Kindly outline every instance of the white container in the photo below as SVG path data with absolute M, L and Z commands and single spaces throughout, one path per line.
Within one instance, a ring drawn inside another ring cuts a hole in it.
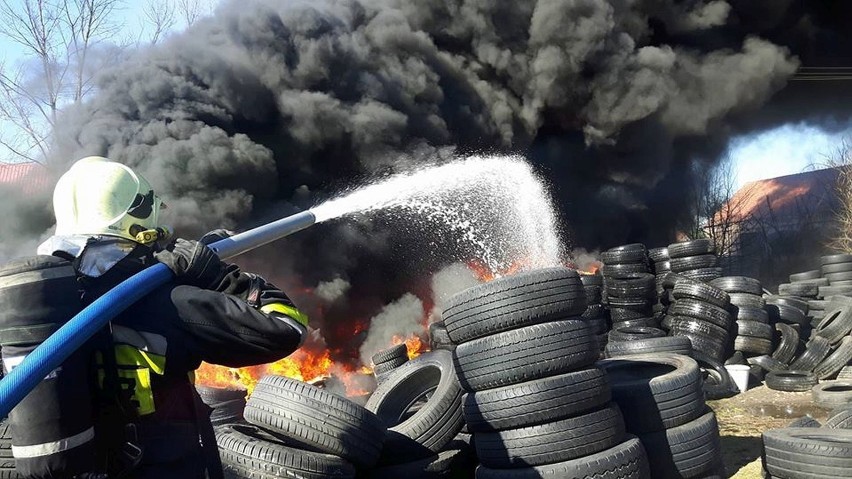
M 732 364 L 734 365 L 725 365 L 726 369 L 741 393 L 746 391 L 748 388 L 750 368 L 748 365 Z

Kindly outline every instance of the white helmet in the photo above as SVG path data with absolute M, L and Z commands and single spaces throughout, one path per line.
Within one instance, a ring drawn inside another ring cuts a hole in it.
M 147 180 L 126 166 L 98 156 L 90 156 L 77 161 L 59 180 L 54 191 L 53 202 L 57 222 L 56 235 L 102 235 L 119 237 L 147 244 L 157 239 L 158 223 L 160 209 L 165 206 L 155 194 Z

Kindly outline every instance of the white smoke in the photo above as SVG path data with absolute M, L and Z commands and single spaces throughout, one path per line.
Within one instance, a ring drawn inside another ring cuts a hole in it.
M 421 300 L 412 294 L 407 293 L 395 301 L 387 305 L 375 316 L 371 319 L 366 339 L 360 347 L 360 355 L 362 363 L 367 366 L 371 366 L 371 357 L 380 351 L 389 347 L 393 342 L 394 335 L 404 338 L 423 333 L 422 321 L 424 314 L 424 306 Z

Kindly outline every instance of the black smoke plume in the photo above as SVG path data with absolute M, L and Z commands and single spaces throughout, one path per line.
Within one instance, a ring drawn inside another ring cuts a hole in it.
M 836 64 L 850 50 L 848 2 L 617 0 L 543 0 L 518 2 L 482 0 L 363 0 L 277 1 L 242 0 L 224 3 L 214 16 L 102 73 L 93 98 L 66 111 L 56 126 L 51 162 L 58 170 L 81 156 L 101 154 L 136 167 L 167 196 L 172 220 L 185 237 L 217 227 L 241 228 L 307 207 L 340 188 L 372 176 L 470 152 L 517 153 L 527 156 L 550 181 L 574 247 L 599 248 L 633 240 L 665 245 L 686 219 L 696 172 L 713 166 L 732 136 L 790 121 L 842 122 L 849 95 L 833 85 L 787 84 L 802 63 Z M 436 247 L 429 231 L 404 232 L 376 221 L 341 221 L 319 226 L 268 248 L 255 257 L 276 258 L 275 262 L 245 260 L 269 276 L 294 279 L 307 288 L 339 278 L 347 283 L 345 307 L 325 307 L 325 318 L 369 317 L 407 292 L 429 295 L 428 273 L 441 268 L 401 252 Z M 823 51 L 838 55 L 821 63 Z

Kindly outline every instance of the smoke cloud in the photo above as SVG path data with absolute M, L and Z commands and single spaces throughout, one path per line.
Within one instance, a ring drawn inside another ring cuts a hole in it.
M 135 167 L 156 185 L 169 204 L 169 219 L 183 236 L 194 237 L 216 227 L 242 228 L 313 205 L 333 191 L 371 177 L 474 152 L 524 154 L 549 180 L 575 247 L 602 248 L 633 240 L 666 245 L 686 219 L 696 173 L 715 164 L 730 137 L 796 119 L 841 124 L 852 92 L 826 84 L 816 92 L 801 83 L 787 84 L 801 63 L 831 67 L 834 57 L 820 52 L 849 51 L 849 2 L 616 0 L 542 0 L 522 2 L 471 0 L 368 0 L 278 1 L 227 1 L 215 14 L 157 46 L 141 50 L 100 77 L 93 97 L 66 110 L 56 125 L 50 163 L 59 171 L 76 158 L 101 154 Z M 347 307 L 327 308 L 322 314 L 328 323 L 373 317 L 372 322 L 409 324 L 430 294 L 429 277 L 447 264 L 436 260 L 447 243 L 427 231 L 400 231 L 376 221 L 354 220 L 318 226 L 255 254 L 261 273 L 276 277 L 279 284 L 314 285 L 326 301 L 345 294 Z M 3 243 L 31 241 L 51 227 L 48 205 L 15 206 L 15 211 L 39 211 L 14 228 L 22 237 L 3 236 Z M 360 356 L 371 354 L 379 340 L 371 340 Z M 429 261 L 419 260 L 411 251 L 429 251 Z M 338 335 L 350 342 L 349 331 Z
M 368 333 L 366 338 L 360 347 L 360 357 L 363 364 L 368 366 L 372 365 L 371 359 L 374 354 L 389 347 L 392 343 L 395 336 L 400 336 L 400 340 L 423 332 L 422 320 L 424 316 L 424 309 L 423 302 L 412 294 L 407 294 L 387 305 L 377 315 L 370 319 Z

